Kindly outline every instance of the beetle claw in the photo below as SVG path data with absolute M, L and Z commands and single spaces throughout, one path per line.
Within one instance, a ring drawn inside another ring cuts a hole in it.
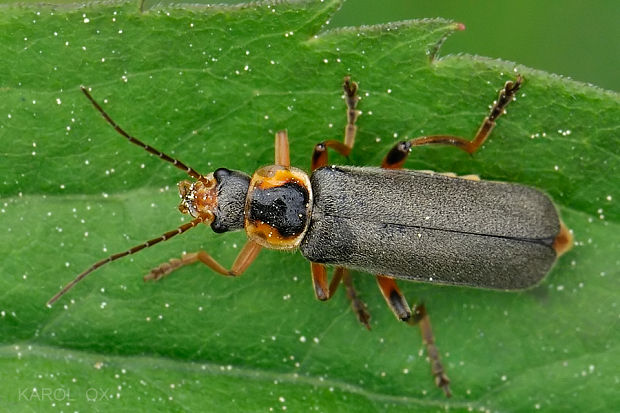
M 448 377 L 442 372 L 441 372 L 436 375 L 435 380 L 436 385 L 443 390 L 447 398 L 452 396 L 449 385 L 450 381 Z

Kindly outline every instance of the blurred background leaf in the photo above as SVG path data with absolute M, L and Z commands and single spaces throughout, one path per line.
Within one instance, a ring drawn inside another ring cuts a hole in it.
M 332 27 L 368 25 L 411 19 L 441 17 L 464 23 L 467 29 L 452 38 L 442 48 L 442 55 L 462 53 L 500 58 L 561 75 L 616 91 L 620 90 L 620 78 L 617 74 L 617 69 L 620 65 L 620 43 L 612 40 L 620 38 L 620 25 L 616 24 L 620 16 L 620 6 L 616 0 L 597 0 L 589 3 L 577 0 L 550 1 L 522 0 L 517 3 L 488 0 L 388 0 L 379 2 L 374 0 L 348 0 L 329 22 Z M 224 1 L 224 3 L 242 3 L 233 1 Z
M 157 8 L 140 15 L 134 3 L 91 5 L 84 7 L 5 7 L 0 16 L 0 63 L 1 219 L 0 338 L 1 406 L 9 411 L 69 409 L 177 411 L 281 410 L 358 411 L 469 409 L 508 410 L 608 410 L 620 404 L 614 382 L 619 360 L 616 295 L 618 288 L 618 95 L 506 62 L 464 56 L 428 61 L 440 42 L 459 26 L 444 20 L 318 33 L 339 5 L 337 1 L 286 4 L 279 3 L 237 8 Z M 395 322 L 368 274 L 355 273 L 355 281 L 373 316 L 370 334 L 357 323 L 342 293 L 326 304 L 313 299 L 308 265 L 300 255 L 266 251 L 241 279 L 225 279 L 197 266 L 187 268 L 160 283 L 143 284 L 140 277 L 155 265 L 185 251 L 205 248 L 224 263 L 231 263 L 243 240 L 243 234 L 214 235 L 204 227 L 100 270 L 50 310 L 43 305 L 60 287 L 93 261 L 151 238 L 180 224 L 175 184 L 184 174 L 123 141 L 98 115 L 79 92 L 80 83 L 92 87 L 94 95 L 124 128 L 205 173 L 222 166 L 249 172 L 273 160 L 273 132 L 288 128 L 293 164 L 307 169 L 312 146 L 323 139 L 341 137 L 345 121 L 340 85 L 345 73 L 359 80 L 362 96 L 357 145 L 349 160 L 333 155 L 332 161 L 375 166 L 396 140 L 431 132 L 472 136 L 500 87 L 518 71 L 526 76 L 526 85 L 483 149 L 472 158 L 451 148 L 418 148 L 406 166 L 478 174 L 485 178 L 520 182 L 540 187 L 554 198 L 567 225 L 574 230 L 577 244 L 541 285 L 524 293 L 507 293 L 401 282 L 407 297 L 424 299 L 430 309 L 441 354 L 453 383 L 454 399 L 446 400 L 432 382 L 418 332 Z M 500 50 L 490 56 L 513 58 Z M 369 19 L 383 19 L 378 10 Z

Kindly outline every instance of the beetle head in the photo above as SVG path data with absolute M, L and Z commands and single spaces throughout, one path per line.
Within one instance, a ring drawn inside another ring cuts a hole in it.
M 184 214 L 188 214 L 194 218 L 200 218 L 203 223 L 208 224 L 212 222 L 214 218 L 214 212 L 217 206 L 217 193 L 216 188 L 217 184 L 212 174 L 195 181 L 184 180 L 178 183 L 179 194 L 181 201 L 178 207 L 179 211 Z

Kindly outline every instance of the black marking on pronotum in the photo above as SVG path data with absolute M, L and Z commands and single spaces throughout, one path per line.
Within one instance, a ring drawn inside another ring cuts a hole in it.
M 299 235 L 305 228 L 307 219 L 306 212 L 309 196 L 307 189 L 295 182 L 289 182 L 281 186 L 263 189 L 255 189 L 252 195 L 249 220 L 263 222 L 276 229 L 281 236 L 288 237 Z

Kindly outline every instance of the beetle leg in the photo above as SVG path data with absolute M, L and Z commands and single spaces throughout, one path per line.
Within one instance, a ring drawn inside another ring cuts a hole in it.
M 345 135 L 344 142 L 347 147 L 352 148 L 354 145 L 357 128 L 355 124 L 360 111 L 356 109 L 359 98 L 357 91 L 358 91 L 358 86 L 356 82 L 352 82 L 348 75 L 344 79 L 343 86 L 347 108 L 347 124 L 345 130 Z
M 248 241 L 241 250 L 237 256 L 231 268 L 227 269 L 220 264 L 203 250 L 197 252 L 183 255 L 180 259 L 174 258 L 169 261 L 164 263 L 153 269 L 144 278 L 145 282 L 151 280 L 156 281 L 168 275 L 172 272 L 182 267 L 199 261 L 206 265 L 214 271 L 222 275 L 229 276 L 239 276 L 247 269 L 258 255 L 262 247 L 258 244 L 252 241 Z
M 341 267 L 336 267 L 332 280 L 328 287 L 327 282 L 327 269 L 325 265 L 317 263 L 311 262 L 311 272 L 316 299 L 323 301 L 329 300 L 333 295 L 337 289 L 344 275 L 345 269 Z
M 370 330 L 369 319 L 370 321 L 370 315 L 367 311 L 365 303 L 359 297 L 352 283 L 349 271 L 343 267 L 336 267 L 331 281 L 328 287 L 327 282 L 327 269 L 325 265 L 317 263 L 311 262 L 311 271 L 314 289 L 316 298 L 322 301 L 326 301 L 333 297 L 335 292 L 342 281 L 345 285 L 347 295 L 351 302 L 352 309 L 356 314 L 358 319 L 366 328 Z
M 447 135 L 438 135 L 418 137 L 407 141 L 398 142 L 387 154 L 382 163 L 383 168 L 396 169 L 402 166 L 409 154 L 412 146 L 420 146 L 430 144 L 440 144 L 451 145 L 463 150 L 470 154 L 476 152 L 489 136 L 496 123 L 496 121 L 504 112 L 506 107 L 513 99 L 523 81 L 522 75 L 517 75 L 516 81 L 507 81 L 503 88 L 500 90 L 498 98 L 494 103 L 488 116 L 484 119 L 473 140 L 469 140 L 459 137 Z
M 434 337 L 431 326 L 430 319 L 426 311 L 424 304 L 419 304 L 414 306 L 413 311 L 413 317 L 407 322 L 412 325 L 418 325 L 420 329 L 424 344 L 426 345 L 427 353 L 430 360 L 431 370 L 434 377 L 436 386 L 442 389 L 447 397 L 451 397 L 451 393 L 449 385 L 450 381 L 445 372 L 439 356 L 439 352 L 435 344 Z
M 387 169 L 401 169 L 408 156 L 411 151 L 411 146 L 412 146 L 410 141 L 400 141 L 390 149 L 390 150 L 384 158 L 382 162 L 381 167 Z
M 287 131 L 283 130 L 284 131 L 278 131 L 275 136 L 275 165 L 278 165 L 286 167 L 290 167 L 290 158 L 288 138 Z
M 321 142 L 315 146 L 312 157 L 311 164 L 311 171 L 323 166 L 327 166 L 328 158 L 327 148 L 331 148 L 335 150 L 343 156 L 348 156 L 354 145 L 357 128 L 355 123 L 359 114 L 356 108 L 359 97 L 357 94 L 358 87 L 357 83 L 351 81 L 350 76 L 345 76 L 343 84 L 343 89 L 345 93 L 345 99 L 347 107 L 347 124 L 345 128 L 345 132 L 344 143 L 336 140 L 328 140 Z
M 342 268 L 343 273 L 342 282 L 345 284 L 347 296 L 351 302 L 351 306 L 357 317 L 359 322 L 361 323 L 369 330 L 371 329 L 369 322 L 371 317 L 368 311 L 366 305 L 359 297 L 353 285 L 352 278 L 348 270 L 339 266 L 336 270 Z
M 409 305 L 397 286 L 396 282 L 393 278 L 381 275 L 375 275 L 382 294 L 386 301 L 389 307 L 399 320 L 404 321 L 408 321 L 411 317 L 412 313 L 411 313 Z
M 406 322 L 411 325 L 418 325 L 420 329 L 423 341 L 426 347 L 436 385 L 443 390 L 447 397 L 451 396 L 449 385 L 450 381 L 445 372 L 439 356 L 439 352 L 435 344 L 429 317 L 423 304 L 414 306 L 413 313 L 410 309 L 404 297 L 393 278 L 381 275 L 376 276 L 381 291 L 389 307 L 398 319 Z

